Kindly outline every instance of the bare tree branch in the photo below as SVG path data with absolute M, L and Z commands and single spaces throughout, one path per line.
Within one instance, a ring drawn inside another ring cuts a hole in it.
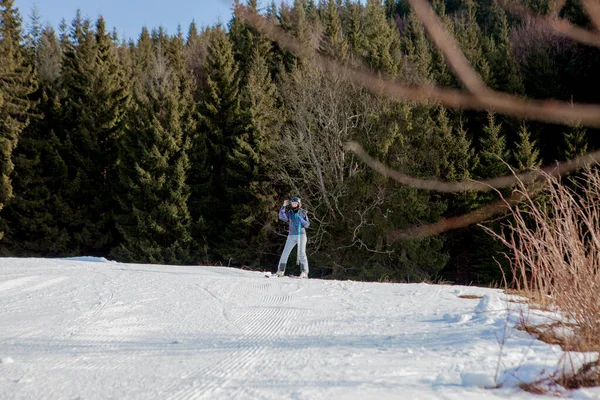
M 235 8 L 239 16 L 244 18 L 249 23 L 283 48 L 301 57 L 312 59 L 329 70 L 341 70 L 348 79 L 364 86 L 376 94 L 382 95 L 399 100 L 409 100 L 424 104 L 440 104 L 448 107 L 483 111 L 493 109 L 497 112 L 521 118 L 529 118 L 542 121 L 568 125 L 579 123 L 583 126 L 594 127 L 600 127 L 600 106 L 576 103 L 572 104 L 565 102 L 553 100 L 538 101 L 525 99 L 515 96 L 490 90 L 475 95 L 451 89 L 442 89 L 434 87 L 408 87 L 401 84 L 388 77 L 379 77 L 374 75 L 366 68 L 350 68 L 340 65 L 333 60 L 319 55 L 312 49 L 306 48 L 295 38 L 263 17 L 243 6 Z
M 547 21 L 553 29 L 564 36 L 584 44 L 600 47 L 600 35 L 593 32 L 577 26 L 564 19 L 553 18 Z
M 512 13 L 518 15 L 522 18 L 549 25 L 558 33 L 564 36 L 580 43 L 598 47 L 600 48 L 600 34 L 580 27 L 571 23 L 567 20 L 559 18 L 555 16 L 549 17 L 544 17 L 535 15 L 521 5 L 509 0 L 498 0 L 501 6 Z M 558 9 L 556 13 L 557 15 L 559 10 Z
M 341 72 L 348 80 L 358 83 L 376 94 L 397 100 L 408 101 L 429 105 L 438 104 L 447 107 L 483 111 L 491 109 L 506 115 L 566 125 L 578 124 L 589 127 L 600 128 L 600 105 L 588 104 L 575 104 L 553 100 L 536 100 L 526 99 L 487 88 L 481 78 L 470 65 L 455 41 L 447 32 L 429 5 L 423 0 L 409 0 L 415 12 L 424 24 L 430 36 L 449 62 L 454 72 L 470 92 L 438 88 L 434 86 L 408 87 L 383 74 L 377 76 L 367 67 L 348 68 L 329 58 L 321 56 L 312 48 L 308 48 L 276 25 L 244 6 L 234 8 L 237 15 L 285 49 L 299 57 L 312 60 L 327 70 Z M 511 186 L 521 179 L 525 183 L 540 180 L 541 173 L 535 171 L 512 177 L 500 177 L 484 182 L 446 182 L 413 178 L 390 169 L 371 158 L 355 143 L 349 143 L 347 147 L 374 169 L 403 183 L 416 188 L 445 192 L 478 191 Z M 394 231 L 389 235 L 392 240 L 429 236 L 479 223 L 496 215 L 508 212 L 510 206 L 524 200 L 529 193 L 515 192 L 508 198 L 497 201 L 465 215 L 445 219 L 430 225 Z M 575 26 L 566 20 L 555 18 L 533 17 L 528 11 L 510 1 L 499 0 L 507 9 L 548 23 L 556 32 L 582 43 L 600 47 L 600 34 Z M 595 152 L 569 161 L 557 167 L 547 167 L 543 172 L 556 176 L 599 162 L 600 152 Z M 591 0 L 584 0 L 586 9 L 597 27 L 600 13 Z
M 588 15 L 594 24 L 596 29 L 596 30 L 600 30 L 600 2 L 597 0 L 582 0 L 583 5 Z
M 408 0 L 418 18 L 422 21 L 427 31 L 436 45 L 443 53 L 450 66 L 457 76 L 471 93 L 475 95 L 483 94 L 490 91 L 479 75 L 473 68 L 468 60 L 453 37 L 447 33 L 443 24 L 430 6 L 423 0 Z
M 392 169 L 386 166 L 368 155 L 358 142 L 347 142 L 346 149 L 356 154 L 364 163 L 384 176 L 389 177 L 400 183 L 414 188 L 445 193 L 468 192 L 474 191 L 478 192 L 482 192 L 514 186 L 517 182 L 530 183 L 537 181 L 546 180 L 547 176 L 558 177 L 582 168 L 588 167 L 594 164 L 600 163 L 600 151 L 593 152 L 576 158 L 561 164 L 551 166 L 517 175 L 510 175 L 483 181 L 453 182 L 449 182 L 433 179 L 423 179 L 415 178 Z
M 446 218 L 434 223 L 422 226 L 418 226 L 390 232 L 389 237 L 392 241 L 398 240 L 419 238 L 436 235 L 452 230 L 466 227 L 480 223 L 497 215 L 510 212 L 510 206 L 514 205 L 523 201 L 526 197 L 522 192 L 515 192 L 510 197 L 494 202 L 469 213 L 455 217 Z

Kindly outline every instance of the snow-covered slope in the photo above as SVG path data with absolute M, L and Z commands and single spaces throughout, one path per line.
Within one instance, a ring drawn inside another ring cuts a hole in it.
M 518 379 L 529 380 L 553 365 L 562 352 L 556 347 L 548 346 L 513 328 L 515 318 L 508 316 L 500 291 L 480 288 L 418 284 L 393 284 L 289 279 L 266 279 L 262 273 L 215 267 L 180 267 L 122 264 L 92 258 L 65 260 L 0 258 L 0 399 L 361 399 L 434 399 L 529 398 L 533 396 L 514 388 Z M 599 389 L 578 391 L 571 395 L 580 398 L 600 398 Z M 482 300 L 458 298 L 462 294 L 482 295 Z M 504 388 L 492 390 L 482 388 L 504 382 Z

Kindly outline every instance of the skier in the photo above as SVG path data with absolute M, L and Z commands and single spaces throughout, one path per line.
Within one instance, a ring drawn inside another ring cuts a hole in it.
M 307 237 L 305 228 L 308 228 L 310 224 L 306 210 L 301 208 L 301 199 L 298 197 L 294 197 L 289 200 L 285 200 L 279 212 L 279 219 L 289 223 L 289 232 L 285 246 L 278 265 L 277 277 L 284 276 L 287 262 L 290 254 L 294 247 L 298 244 L 298 259 L 300 263 L 301 271 L 300 278 L 308 278 L 309 267 L 306 252 Z M 290 207 L 289 211 L 287 208 L 288 204 Z

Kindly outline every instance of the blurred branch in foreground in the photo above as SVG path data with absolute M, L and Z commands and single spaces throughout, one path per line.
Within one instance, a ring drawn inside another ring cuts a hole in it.
M 303 45 L 295 38 L 276 25 L 245 6 L 239 5 L 235 7 L 235 13 L 282 47 L 299 57 L 313 60 L 328 70 L 343 72 L 348 79 L 367 88 L 376 94 L 403 101 L 409 100 L 423 104 L 440 104 L 446 107 L 482 111 L 490 109 L 509 116 L 567 125 L 578 124 L 589 127 L 600 128 L 600 105 L 561 102 L 554 100 L 532 100 L 493 90 L 486 85 L 470 64 L 454 39 L 448 32 L 429 4 L 423 0 L 409 0 L 414 11 L 426 28 L 433 41 L 448 61 L 455 74 L 470 93 L 461 91 L 430 86 L 410 87 L 402 84 L 391 77 L 374 74 L 368 67 L 349 68 Z M 547 167 L 540 171 L 532 171 L 519 175 L 494 178 L 486 181 L 452 182 L 419 179 L 394 171 L 370 157 L 357 143 L 349 142 L 345 147 L 356 154 L 369 166 L 384 175 L 415 188 L 441 192 L 486 191 L 513 186 L 518 182 L 529 183 L 546 179 L 545 175 L 556 177 L 599 162 L 600 150 L 568 161 L 557 166 Z M 453 229 L 462 228 L 479 223 L 496 215 L 508 212 L 509 207 L 524 200 L 526 195 L 516 192 L 506 199 L 494 202 L 462 216 L 447 218 L 432 224 L 395 231 L 389 236 L 392 240 L 436 235 Z M 600 47 L 600 34 L 578 27 L 563 19 L 535 17 L 549 23 L 556 31 L 582 43 Z M 511 2 L 502 1 L 504 6 L 523 15 L 531 14 Z M 598 15 L 595 5 L 587 4 L 586 9 L 595 23 Z

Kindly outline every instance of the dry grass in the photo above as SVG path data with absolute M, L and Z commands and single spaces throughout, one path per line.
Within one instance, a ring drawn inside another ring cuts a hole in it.
M 546 299 L 547 295 L 536 292 L 531 290 L 527 291 L 508 288 L 504 289 L 505 294 L 521 297 L 524 300 L 512 299 L 507 300 L 508 302 L 522 304 L 527 304 L 530 309 L 535 309 L 543 311 L 552 311 L 547 303 Z
M 523 204 L 510 206 L 513 222 L 505 226 L 505 232 L 501 234 L 484 227 L 490 233 L 504 243 L 510 249 L 513 280 L 510 285 L 516 289 L 515 293 L 530 299 L 532 309 L 536 305 L 545 310 L 559 310 L 562 319 L 546 325 L 535 325 L 529 322 L 527 316 L 522 316 L 520 329 L 534 335 L 546 343 L 558 345 L 566 352 L 600 352 L 600 229 L 600 171 L 588 169 L 581 178 L 564 182 L 555 177 L 547 176 L 548 184 L 540 197 L 534 198 L 528 194 L 523 184 L 517 190 L 526 198 Z M 598 384 L 597 368 L 590 371 L 587 364 L 573 375 L 563 372 L 552 377 L 554 384 L 570 386 L 590 383 L 594 386 Z M 533 385 L 527 388 L 541 387 Z
M 477 295 L 476 295 L 460 295 L 459 298 L 466 299 L 480 299 L 484 297 Z
M 528 383 L 522 382 L 518 385 L 518 387 L 527 392 L 538 395 L 542 395 L 547 394 L 547 388 L 541 386 L 539 382 Z
M 526 199 L 523 205 L 509 205 L 514 222 L 506 226 L 506 235 L 493 232 L 488 228 L 483 227 L 511 250 L 511 260 L 513 280 L 510 285 L 521 291 L 525 291 L 543 307 L 554 306 L 566 313 L 567 317 L 577 323 L 590 338 L 600 337 L 600 304 L 598 295 L 600 287 L 600 173 L 595 170 L 588 170 L 582 178 L 573 183 L 571 187 L 555 177 L 547 176 L 549 184 L 538 199 L 531 197 L 523 185 L 517 190 Z
M 563 326 L 559 323 L 536 325 L 528 324 L 522 319 L 521 322 L 517 329 L 528 333 L 528 334 L 536 336 L 537 339 L 545 343 L 553 345 L 560 345 L 564 352 L 573 350 L 571 341 L 558 333 L 557 330 Z

